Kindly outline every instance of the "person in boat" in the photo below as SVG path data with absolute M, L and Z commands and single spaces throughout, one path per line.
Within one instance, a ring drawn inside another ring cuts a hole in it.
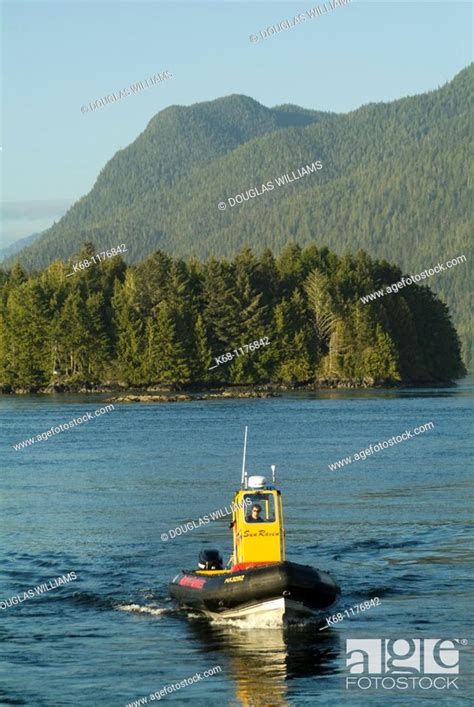
M 263 518 L 261 517 L 260 516 L 262 509 L 260 505 L 255 503 L 252 507 L 251 512 L 249 516 L 247 516 L 246 521 L 249 522 L 265 522 Z

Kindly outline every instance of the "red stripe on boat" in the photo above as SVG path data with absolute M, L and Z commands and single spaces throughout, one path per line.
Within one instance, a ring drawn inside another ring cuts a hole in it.
M 184 576 L 179 580 L 178 584 L 182 586 L 186 586 L 197 589 L 201 589 L 206 582 L 206 579 L 199 578 L 195 577 Z
M 231 573 L 232 572 L 248 569 L 255 567 L 266 566 L 274 564 L 278 564 L 278 562 L 245 562 L 234 565 L 231 569 Z

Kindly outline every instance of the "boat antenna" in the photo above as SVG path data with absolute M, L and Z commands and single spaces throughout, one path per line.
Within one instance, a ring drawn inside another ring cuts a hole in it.
M 246 426 L 245 425 L 244 444 L 243 457 L 242 466 L 242 470 L 241 485 L 244 487 L 246 488 L 246 471 L 245 469 L 246 455 L 247 439 L 248 427 Z M 244 486 L 244 482 L 245 482 L 245 486 Z
M 271 465 L 272 475 L 272 482 L 275 483 L 275 471 L 276 467 L 275 465 Z

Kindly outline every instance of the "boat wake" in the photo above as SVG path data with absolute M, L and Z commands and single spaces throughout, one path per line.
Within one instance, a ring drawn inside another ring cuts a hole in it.
M 128 604 L 118 604 L 114 606 L 114 609 L 131 613 L 147 614 L 155 616 L 161 616 L 176 613 L 175 609 L 148 605 L 142 605 L 134 603 Z

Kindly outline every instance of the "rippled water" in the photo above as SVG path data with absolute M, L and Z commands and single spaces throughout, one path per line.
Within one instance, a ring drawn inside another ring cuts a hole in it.
M 74 570 L 78 580 L 0 612 L 0 632 L 4 667 L 0 677 L 0 704 L 55 706 L 123 705 L 218 665 L 222 672 L 163 699 L 179 704 L 207 705 L 420 704 L 472 704 L 472 596 L 468 595 L 472 561 L 468 542 L 472 515 L 472 457 L 468 445 L 474 387 L 472 379 L 454 388 L 386 391 L 335 391 L 293 394 L 271 399 L 230 400 L 168 404 L 118 404 L 111 413 L 17 452 L 11 445 L 100 406 L 104 396 L 3 396 L 0 401 L 3 426 L 1 526 L 3 557 L 0 579 L 0 601 Z M 288 559 L 329 570 L 343 587 L 339 611 L 378 595 L 382 604 L 322 632 L 310 625 L 285 629 L 244 629 L 184 617 L 175 611 L 167 596 L 167 582 L 181 568 L 194 567 L 201 546 L 219 547 L 227 560 L 232 545 L 227 517 L 164 543 L 160 534 L 229 504 L 239 483 L 243 427 L 249 424 L 249 472 L 269 474 L 269 465 L 275 462 L 285 510 Z M 357 638 L 458 638 L 470 641 L 461 649 L 459 689 L 448 691 L 346 691 L 345 640 Z M 328 463 L 431 420 L 435 429 L 338 471 L 329 471 Z

